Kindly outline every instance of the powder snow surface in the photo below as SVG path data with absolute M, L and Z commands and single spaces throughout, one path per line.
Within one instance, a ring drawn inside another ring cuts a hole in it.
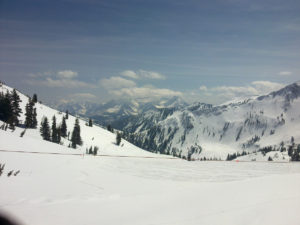
M 206 225 L 220 224 L 267 225 L 296 225 L 300 219 L 300 194 L 300 163 L 234 162 L 205 162 L 199 161 L 189 162 L 178 159 L 148 158 L 126 158 L 83 155 L 49 155 L 24 153 L 0 152 L 0 163 L 6 163 L 5 173 L 11 170 L 20 170 L 20 175 L 8 177 L 4 174 L 0 178 L 0 211 L 10 215 L 25 225 L 83 225 L 96 225 L 100 224 L 111 225 L 151 225 Z M 3 145 L 2 140 L 14 141 L 16 145 L 24 139 L 7 132 L 1 131 L 1 149 Z M 46 152 L 61 152 L 70 153 L 67 148 L 51 143 L 43 146 Z M 32 140 L 32 146 L 41 144 Z M 5 146 L 9 151 L 14 146 Z

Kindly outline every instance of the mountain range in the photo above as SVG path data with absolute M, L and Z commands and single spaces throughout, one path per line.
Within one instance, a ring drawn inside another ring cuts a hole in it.
M 281 153 L 286 146 L 300 142 L 300 82 L 296 82 L 274 92 L 265 95 L 227 103 L 219 105 L 213 105 L 199 102 L 188 104 L 178 97 L 145 103 L 136 101 L 113 101 L 103 104 L 77 104 L 59 105 L 58 108 L 62 110 L 68 109 L 73 113 L 92 118 L 104 125 L 110 124 L 115 128 L 123 131 L 124 138 L 138 146 L 149 151 L 192 159 L 225 159 L 231 154 L 238 154 L 249 160 L 254 160 L 258 159 L 257 152 L 268 150 L 278 151 L 272 155 L 274 159 L 283 160 L 286 156 Z M 264 153 L 262 157 L 267 157 Z

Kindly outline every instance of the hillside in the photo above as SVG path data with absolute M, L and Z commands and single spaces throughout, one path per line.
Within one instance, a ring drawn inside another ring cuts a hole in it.
M 116 135 L 100 127 L 95 125 L 92 127 L 86 126 L 86 121 L 79 119 L 79 122 L 81 130 L 81 137 L 83 142 L 83 146 L 77 146 L 77 149 L 67 148 L 71 142 L 66 138 L 62 138 L 61 145 L 43 141 L 39 129 L 43 117 L 47 117 L 51 126 L 52 117 L 55 116 L 58 126 L 60 124 L 65 113 L 56 110 L 37 102 L 35 105 L 37 112 L 38 129 L 27 129 L 22 139 L 20 135 L 24 130 L 24 128 L 16 127 L 15 131 L 8 130 L 1 135 L 7 135 L 5 142 L 1 142 L 1 150 L 16 150 L 29 151 L 33 149 L 40 151 L 47 151 L 51 149 L 61 149 L 58 151 L 64 151 L 74 153 L 80 153 L 85 154 L 87 148 L 98 146 L 99 148 L 98 154 L 106 154 L 136 156 L 156 156 L 158 155 L 143 150 L 124 140 L 123 139 L 120 146 L 115 145 L 116 139 Z M 20 104 L 22 111 L 20 118 L 21 125 L 25 120 L 25 108 L 29 98 L 22 93 L 18 92 L 22 102 Z M 70 140 L 76 117 L 69 115 L 69 117 L 66 121 L 68 132 L 70 132 L 69 138 Z M 6 93 L 7 91 L 11 92 L 13 89 L 3 84 L 0 88 L 0 92 Z M 35 143 L 40 143 L 33 146 L 30 144 L 33 139 Z M 0 120 L 0 127 L 4 123 Z

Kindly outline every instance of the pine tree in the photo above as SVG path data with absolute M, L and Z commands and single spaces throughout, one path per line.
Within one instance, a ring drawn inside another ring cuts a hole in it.
M 57 132 L 56 123 L 56 119 L 55 114 L 52 119 L 52 124 L 51 129 L 52 133 L 51 137 L 51 141 L 55 143 L 58 143 L 58 139 L 57 135 L 58 136 Z
M 93 154 L 93 150 L 91 145 L 89 149 L 89 154 Z
M 93 125 L 92 119 L 89 119 L 89 121 L 88 126 L 92 127 Z
M 13 114 L 12 106 L 11 104 L 10 97 L 9 93 L 6 93 L 6 95 L 3 95 L 1 92 L 0 97 L 0 120 L 5 121 L 3 122 L 8 122 L 12 120 Z
M 93 154 L 96 155 L 97 155 L 99 148 L 96 146 L 94 146 L 94 149 Z
M 25 111 L 25 124 L 26 128 L 31 128 L 32 126 L 33 120 L 32 122 L 33 114 L 33 107 L 31 99 L 28 100 L 30 101 L 26 104 Z
M 38 124 L 37 119 L 37 115 L 36 108 L 33 109 L 32 120 L 32 128 L 36 128 L 37 126 L 37 122 Z
M 65 119 L 67 120 L 69 116 L 69 114 L 68 110 L 66 110 L 66 114 Z
M 37 94 L 33 94 L 33 98 L 32 99 L 33 103 L 37 103 L 38 99 L 37 98 Z
M 76 148 L 76 145 L 82 145 L 82 142 L 80 134 L 80 127 L 78 118 L 76 118 L 74 127 L 71 138 L 72 148 Z
M 37 126 L 37 117 L 36 108 L 34 108 L 34 102 L 29 97 L 29 100 L 27 104 L 26 103 L 25 112 L 25 124 L 26 128 L 36 128 Z
M 67 118 L 63 117 L 62 122 L 60 129 L 61 133 L 61 136 L 65 138 L 67 135 L 67 130 L 66 119 Z
M 58 127 L 57 130 L 57 143 L 59 144 L 61 141 L 61 127 Z
M 41 123 L 40 131 L 41 135 L 42 136 L 44 140 L 50 141 L 50 129 L 48 119 L 47 117 L 44 117 Z
M 114 130 L 110 124 L 107 126 L 107 130 L 113 133 L 114 131 Z
M 14 125 L 18 126 L 19 125 L 19 121 L 18 117 L 20 117 L 20 113 L 22 113 L 22 111 L 20 107 L 19 103 L 22 102 L 19 96 L 16 91 L 16 89 L 13 89 L 13 91 L 11 97 L 11 102 L 13 114 L 13 118 L 12 118 Z
M 121 142 L 121 133 L 119 132 L 117 132 L 116 139 L 116 145 L 118 145 L 119 146 Z

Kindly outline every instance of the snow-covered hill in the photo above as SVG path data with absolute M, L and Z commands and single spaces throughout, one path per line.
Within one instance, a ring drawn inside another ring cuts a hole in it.
M 242 159 L 255 160 L 268 160 L 270 156 L 274 160 L 289 160 L 286 150 L 288 145 L 294 144 L 290 141 L 300 144 L 300 82 L 286 86 L 282 89 L 267 95 L 241 101 L 215 106 L 202 103 L 195 103 L 184 108 L 179 109 L 169 108 L 157 110 L 150 110 L 140 115 L 133 120 L 129 121 L 124 130 L 128 140 L 145 149 L 157 152 L 195 159 L 226 159 L 229 154 L 237 153 L 249 156 Z M 267 146 L 272 146 L 272 150 L 278 150 L 264 154 L 256 152 Z
M 83 146 L 78 146 L 76 150 L 68 147 L 70 142 L 67 138 L 62 138 L 61 145 L 55 144 L 51 142 L 43 141 L 39 129 L 43 117 L 47 117 L 51 126 L 52 117 L 55 116 L 58 125 L 62 122 L 62 118 L 65 114 L 64 112 L 60 112 L 38 102 L 35 105 L 37 112 L 38 129 L 27 129 L 23 137 L 21 139 L 20 135 L 24 130 L 24 128 L 17 127 L 14 131 L 9 130 L 5 131 L 1 131 L 1 139 L 7 141 L 1 141 L 0 148 L 3 150 L 15 150 L 30 151 L 34 150 L 38 151 L 59 150 L 59 152 L 86 153 L 86 149 L 95 146 L 99 147 L 98 154 L 144 156 L 152 156 L 156 157 L 158 155 L 143 150 L 124 140 L 123 139 L 120 146 L 115 145 L 116 139 L 116 134 L 110 132 L 100 127 L 95 125 L 92 127 L 86 126 L 86 121 L 79 119 L 79 123 L 81 130 L 81 137 L 83 142 Z M 25 107 L 29 100 L 29 97 L 19 92 L 18 93 L 22 101 L 20 104 L 22 111 L 20 118 L 21 125 L 25 119 Z M 69 138 L 71 138 L 72 131 L 74 127 L 75 117 L 69 114 L 69 117 L 66 121 L 68 132 L 70 132 Z M 14 89 L 3 84 L 0 88 L 0 92 L 5 93 L 8 91 L 10 92 Z M 4 123 L 0 120 L 0 126 Z

